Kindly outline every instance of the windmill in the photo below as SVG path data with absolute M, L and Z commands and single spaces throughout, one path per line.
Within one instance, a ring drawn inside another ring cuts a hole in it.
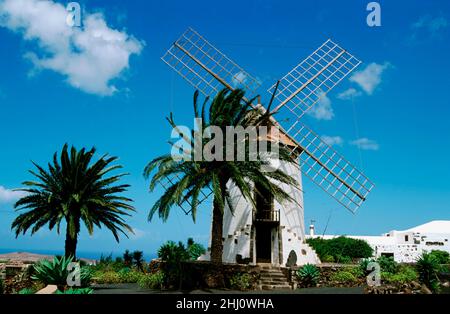
M 226 211 L 224 215 L 224 261 L 233 262 L 241 258 L 246 258 L 253 262 L 267 262 L 279 265 L 285 265 L 289 256 L 294 254 L 299 263 L 315 262 L 317 257 L 304 241 L 305 233 L 304 224 L 303 195 L 301 188 L 301 175 L 305 175 L 344 207 L 353 213 L 361 206 L 374 186 L 370 180 L 304 124 L 300 121 L 321 99 L 361 64 L 361 61 L 329 39 L 268 90 L 272 95 L 274 108 L 272 112 L 287 118 L 294 123 L 283 122 L 278 125 L 291 143 L 296 145 L 288 145 L 293 156 L 298 157 L 299 163 L 296 167 L 286 166 L 285 172 L 299 179 L 300 188 L 289 192 L 296 200 L 296 204 L 273 204 L 267 214 L 255 213 L 239 194 L 235 187 L 231 192 L 236 202 L 234 216 Z M 225 87 L 233 90 L 237 88 L 245 89 L 247 98 L 253 98 L 261 84 L 256 78 L 252 76 L 216 48 L 192 28 L 188 28 L 163 56 L 162 60 L 205 96 L 213 96 Z M 203 200 L 210 196 L 209 191 L 204 193 Z M 179 178 L 175 177 L 168 181 L 175 182 Z

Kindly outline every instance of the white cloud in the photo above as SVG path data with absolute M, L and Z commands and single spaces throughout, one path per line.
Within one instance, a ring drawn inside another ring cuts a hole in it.
M 312 107 L 308 113 L 311 116 L 318 120 L 332 120 L 334 117 L 334 111 L 331 105 L 332 104 L 330 99 L 329 99 L 325 93 L 320 94 L 320 99 L 317 104 L 316 104 Z
M 358 97 L 362 95 L 362 92 L 359 91 L 354 88 L 350 88 L 346 90 L 337 95 L 337 98 L 343 100 L 349 100 Z
M 356 146 L 361 149 L 364 150 L 371 150 L 376 151 L 380 149 L 379 145 L 376 141 L 368 139 L 369 138 L 362 138 L 355 140 L 350 143 L 351 145 Z
M 114 30 L 107 25 L 102 14 L 83 14 L 83 28 L 69 27 L 66 22 L 68 12 L 63 5 L 49 0 L 0 0 L 0 26 L 7 28 L 22 35 L 24 40 L 33 42 L 37 44 L 36 48 L 27 52 L 24 57 L 32 62 L 36 70 L 47 69 L 62 74 L 70 85 L 85 92 L 109 97 L 117 91 L 117 87 L 113 84 L 113 80 L 120 78 L 124 71 L 129 68 L 129 60 L 132 55 L 139 54 L 143 50 L 144 43 L 129 35 L 124 31 Z
M 0 203 L 9 203 L 17 200 L 26 195 L 24 192 L 20 191 L 16 191 L 9 189 L 5 188 L 4 186 L 0 186 Z
M 145 231 L 135 228 L 133 228 L 133 233 L 135 234 L 131 234 L 130 237 L 131 239 L 136 240 L 140 239 L 146 236 L 147 233 Z
M 412 24 L 411 28 L 414 30 L 413 39 L 414 39 L 418 36 L 420 31 L 422 30 L 428 33 L 429 35 L 434 36 L 438 35 L 442 31 L 448 27 L 450 23 L 446 18 L 441 16 L 439 17 L 434 17 L 430 15 L 426 15 L 419 18 L 419 20 Z
M 327 136 L 325 135 L 320 138 L 328 145 L 331 146 L 336 146 L 334 145 L 341 146 L 342 146 L 344 142 L 344 140 L 339 136 Z
M 382 75 L 385 70 L 391 67 L 391 63 L 386 62 L 383 64 L 371 63 L 363 70 L 357 72 L 350 77 L 350 81 L 357 83 L 367 94 L 371 95 L 375 90 L 382 82 Z

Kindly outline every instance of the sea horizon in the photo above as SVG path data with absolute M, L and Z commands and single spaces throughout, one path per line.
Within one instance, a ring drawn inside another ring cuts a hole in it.
M 0 254 L 6 254 L 19 252 L 22 253 L 29 253 L 45 255 L 64 255 L 64 250 L 29 249 L 17 248 L 0 248 Z M 113 259 L 118 257 L 122 257 L 124 252 L 108 251 L 85 251 L 81 250 L 77 252 L 77 257 L 82 258 L 94 260 L 100 260 L 102 256 L 106 257 L 111 255 Z M 144 252 L 144 260 L 148 262 L 149 261 L 157 257 L 156 253 L 150 254 Z

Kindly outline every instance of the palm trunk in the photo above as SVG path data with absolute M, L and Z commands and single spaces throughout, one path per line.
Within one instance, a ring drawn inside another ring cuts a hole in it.
M 79 229 L 79 220 L 75 219 L 72 217 L 68 219 L 66 219 L 67 223 L 66 233 L 65 248 L 65 257 L 73 257 L 74 260 L 76 260 L 76 251 L 78 239 L 77 238 L 78 233 Z M 73 224 L 73 228 L 75 228 L 76 232 L 75 231 L 75 236 L 72 236 L 70 232 L 69 224 Z
M 218 265 L 222 264 L 223 246 L 223 239 L 222 241 L 223 233 L 223 220 L 224 208 L 222 208 L 216 200 L 214 200 L 213 211 L 213 216 L 211 236 L 211 262 Z M 224 176 L 220 181 L 220 185 L 222 194 L 222 198 L 225 199 L 226 184 L 229 180 Z
M 75 260 L 76 256 L 77 238 L 72 238 L 68 230 L 66 231 L 65 250 L 65 256 L 68 257 L 73 257 Z
M 213 212 L 212 231 L 211 238 L 211 262 L 215 264 L 222 264 L 223 247 L 223 243 L 222 239 L 223 233 L 223 211 L 220 207 L 216 200 L 214 201 Z

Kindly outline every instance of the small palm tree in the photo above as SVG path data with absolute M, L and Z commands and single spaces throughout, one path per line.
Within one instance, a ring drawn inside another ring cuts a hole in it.
M 424 284 L 434 292 L 438 292 L 440 287 L 439 281 L 438 274 L 441 268 L 439 262 L 439 261 L 433 253 L 423 253 L 417 261 L 416 266 L 419 275 L 419 279 L 422 284 Z
M 141 271 L 145 270 L 143 268 L 144 259 L 143 258 L 143 252 L 141 251 L 134 251 L 132 254 L 132 258 L 136 267 Z
M 128 249 L 124 252 L 123 257 L 123 259 L 126 266 L 132 266 L 133 262 L 133 256 Z
M 256 161 L 249 158 L 249 139 L 246 138 L 246 157 L 244 161 L 215 160 L 211 161 L 195 161 L 195 152 L 198 148 L 192 138 L 191 134 L 186 134 L 176 126 L 172 115 L 167 119 L 173 128 L 184 140 L 186 145 L 183 145 L 184 154 L 191 158 L 182 158 L 176 161 L 170 154 L 159 157 L 150 162 L 144 170 L 144 176 L 149 178 L 154 169 L 158 169 L 152 178 L 150 185 L 151 192 L 158 183 L 176 175 L 179 179 L 168 187 L 164 194 L 159 198 L 151 209 L 149 215 L 150 221 L 156 212 L 163 221 L 167 220 L 172 207 L 190 201 L 192 218 L 195 222 L 200 193 L 205 187 L 210 187 L 213 192 L 213 216 L 211 240 L 211 262 L 220 264 L 222 260 L 223 246 L 222 240 L 223 220 L 224 209 L 227 203 L 229 209 L 233 211 L 233 203 L 231 202 L 228 182 L 233 183 L 240 191 L 247 201 L 255 207 L 255 194 L 251 184 L 257 184 L 272 195 L 280 202 L 293 199 L 280 187 L 280 183 L 296 185 L 296 181 L 280 169 L 265 173 L 262 168 L 270 164 L 270 160 L 259 155 Z M 269 126 L 270 115 L 250 106 L 252 100 L 246 101 L 244 97 L 244 92 L 238 89 L 233 91 L 224 88 L 214 99 L 210 105 L 208 115 L 206 106 L 208 99 L 204 102 L 200 113 L 198 103 L 198 90 L 194 95 L 194 108 L 195 118 L 200 122 L 198 126 L 203 135 L 208 127 L 212 126 L 221 128 L 222 134 L 226 134 L 228 127 Z M 294 162 L 287 148 L 279 146 L 279 159 L 288 162 Z M 258 144 L 264 144 L 269 147 L 273 144 L 266 138 L 262 139 L 258 138 Z M 227 156 L 227 142 L 222 147 L 222 156 Z M 263 195 L 256 190 L 256 195 L 265 198 L 269 195 Z M 235 143 L 234 151 L 236 154 L 239 143 Z
M 129 185 L 112 185 L 126 174 L 120 174 L 107 177 L 110 172 L 122 168 L 120 165 L 111 165 L 118 158 L 105 155 L 93 164 L 92 159 L 96 151 L 94 147 L 87 152 L 84 148 L 78 151 L 73 147 L 68 152 L 68 144 L 63 147 L 59 162 L 57 153 L 54 154 L 53 163 L 49 163 L 47 170 L 33 162 L 38 171 L 29 170 L 31 174 L 36 177 L 38 181 L 27 181 L 23 183 L 27 188 L 19 190 L 27 194 L 14 204 L 17 211 L 27 211 L 18 216 L 11 225 L 18 237 L 21 233 L 25 234 L 31 227 L 31 234 L 35 233 L 44 226 L 48 224 L 50 230 L 56 228 L 59 235 L 61 222 L 66 222 L 65 257 L 75 257 L 81 222 L 85 225 L 90 235 L 94 233 L 94 226 L 101 228 L 102 225 L 111 231 L 117 241 L 119 241 L 119 233 L 127 235 L 125 231 L 133 232 L 131 227 L 125 223 L 123 216 L 130 216 L 129 212 L 135 209 L 127 203 L 133 201 L 118 194 L 126 191 Z

